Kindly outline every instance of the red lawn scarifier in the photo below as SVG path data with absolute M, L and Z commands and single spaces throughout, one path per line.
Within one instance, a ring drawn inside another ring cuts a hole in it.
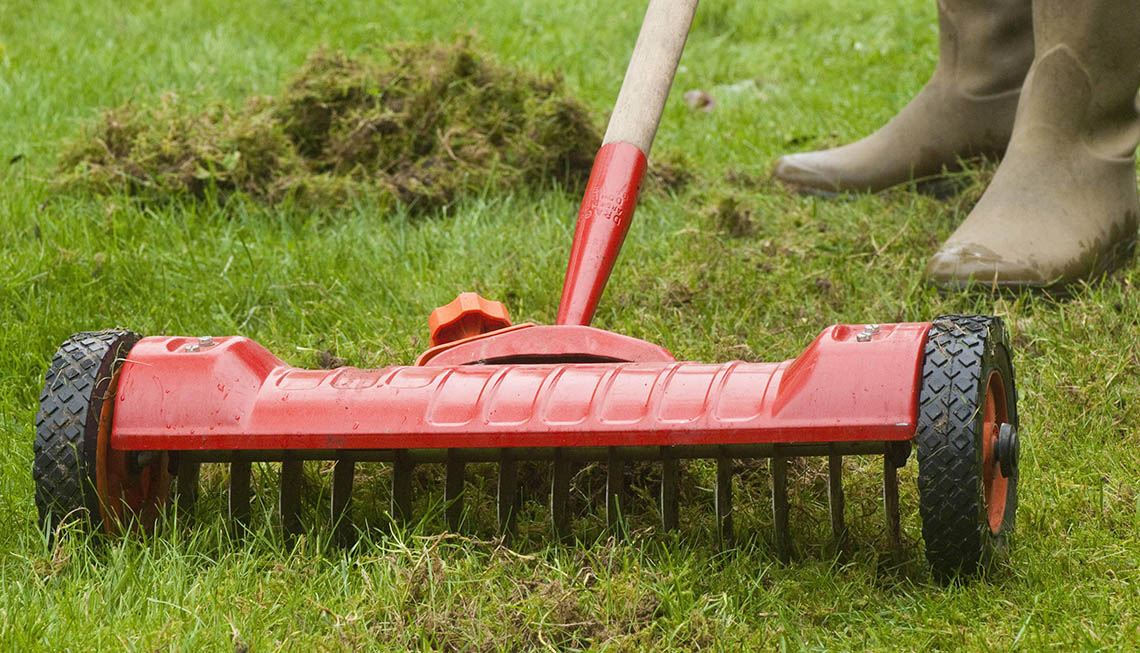
M 792 456 L 828 456 L 832 526 L 837 538 L 844 532 L 841 456 L 859 454 L 883 455 L 883 494 L 890 538 L 899 539 L 897 470 L 917 447 L 920 509 L 928 559 L 939 578 L 977 571 L 1014 524 L 1018 453 L 1016 396 L 1008 335 L 998 317 L 949 315 L 926 323 L 830 326 L 795 360 L 773 363 L 680 363 L 660 346 L 588 326 L 630 223 L 642 174 L 696 2 L 652 0 L 582 204 L 556 326 L 511 325 L 503 305 L 467 293 L 431 315 L 432 347 L 412 366 L 310 370 L 289 367 L 260 345 L 241 337 L 140 337 L 123 329 L 77 334 L 64 343 L 52 360 L 37 417 L 34 472 L 41 523 L 48 529 L 81 512 L 109 533 L 129 518 L 150 525 L 167 500 L 173 476 L 180 505 L 195 499 L 201 462 L 230 463 L 229 511 L 239 524 L 249 520 L 251 462 L 281 462 L 280 513 L 285 532 L 299 531 L 299 481 L 304 459 L 335 459 L 331 515 L 343 535 L 350 527 L 345 516 L 357 461 L 392 463 L 392 515 L 407 518 L 411 508 L 411 471 L 417 463 L 446 463 L 446 515 L 451 528 L 458 528 L 466 462 L 499 462 L 498 517 L 509 534 L 516 512 L 516 461 L 552 460 L 551 513 L 556 535 L 567 536 L 571 463 L 604 460 L 607 466 L 607 518 L 616 523 L 625 463 L 632 460 L 661 460 L 660 513 L 664 528 L 677 527 L 679 460 L 698 457 L 716 459 L 716 517 L 723 542 L 732 538 L 732 459 L 770 457 L 776 546 L 781 556 L 788 556 L 786 466 Z

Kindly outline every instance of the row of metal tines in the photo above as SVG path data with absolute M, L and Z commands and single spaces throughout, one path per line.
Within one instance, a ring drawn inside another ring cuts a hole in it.
M 383 462 L 391 463 L 391 517 L 405 523 L 412 519 L 413 474 L 416 464 L 445 464 L 444 511 L 448 529 L 457 533 L 461 527 L 467 463 L 496 463 L 498 467 L 496 497 L 497 529 L 507 544 L 516 532 L 519 507 L 518 462 L 550 460 L 552 473 L 549 494 L 550 521 L 555 538 L 565 541 L 572 537 L 570 506 L 571 482 L 574 465 L 597 461 L 605 466 L 605 516 L 609 531 L 620 536 L 625 530 L 621 512 L 628 462 L 656 460 L 662 464 L 658 493 L 661 528 L 667 531 L 679 528 L 680 460 L 701 458 L 716 460 L 714 493 L 717 539 L 723 549 L 735 544 L 732 491 L 735 459 L 767 458 L 769 462 L 774 547 L 780 559 L 790 559 L 792 551 L 788 521 L 788 460 L 796 457 L 824 455 L 827 459 L 827 500 L 832 534 L 838 544 L 846 541 L 845 502 L 842 484 L 842 460 L 844 455 L 881 455 L 883 460 L 882 493 L 888 540 L 894 548 L 900 543 L 900 526 L 897 470 L 907 459 L 908 443 L 852 442 L 815 444 L 711 445 L 656 447 L 593 447 L 328 451 L 202 451 L 177 453 L 175 494 L 179 510 L 187 515 L 197 497 L 202 462 L 229 462 L 228 514 L 236 532 L 248 530 L 251 512 L 253 462 L 280 462 L 279 517 L 287 539 L 302 534 L 301 503 L 303 465 L 306 460 L 333 460 L 330 518 L 335 537 L 344 545 L 352 542 L 356 533 L 349 513 L 357 462 Z

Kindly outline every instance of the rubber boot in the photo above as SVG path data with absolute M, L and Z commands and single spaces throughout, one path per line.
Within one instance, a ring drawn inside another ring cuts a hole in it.
M 961 287 L 972 281 L 987 285 L 1060 289 L 1068 284 L 1097 277 L 1125 259 L 1134 246 L 1140 214 L 1133 157 L 1140 137 L 1140 119 L 1136 99 L 1140 78 L 1140 4 L 1118 0 L 1034 0 L 1036 57 L 1025 83 L 1008 152 L 979 203 L 928 264 L 927 277 L 943 287 Z
M 961 160 L 983 156 L 998 157 L 1005 149 L 1012 130 L 1020 88 L 1033 58 L 1031 0 L 938 0 L 939 58 L 933 76 L 917 96 L 895 117 L 871 136 L 844 146 L 828 150 L 787 155 L 776 161 L 773 176 L 798 191 L 827 195 L 845 192 L 876 191 L 913 180 L 932 177 L 959 167 Z

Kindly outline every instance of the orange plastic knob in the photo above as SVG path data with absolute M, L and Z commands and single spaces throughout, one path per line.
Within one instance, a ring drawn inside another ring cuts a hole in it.
M 429 317 L 430 342 L 434 346 L 493 331 L 511 326 L 509 314 L 506 308 L 501 302 L 488 300 L 471 291 L 461 294 L 449 304 L 436 308 Z

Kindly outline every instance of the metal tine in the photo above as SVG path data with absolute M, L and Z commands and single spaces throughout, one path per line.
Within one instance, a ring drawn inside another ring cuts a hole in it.
M 509 450 L 504 448 L 499 465 L 497 499 L 497 519 L 499 532 L 508 547 L 516 534 L 517 524 L 518 500 L 518 479 L 517 462 Z
M 185 456 L 181 456 L 177 464 L 176 501 L 175 508 L 181 520 L 189 519 L 192 512 L 198 496 L 201 463 L 188 460 Z
M 606 500 L 606 512 L 607 526 L 613 535 L 620 537 L 624 537 L 624 526 L 621 514 L 621 505 L 624 492 L 624 481 L 626 462 L 618 457 L 616 448 L 610 446 L 607 461 L 607 470 L 605 494 Z
M 883 503 L 886 520 L 888 541 L 890 548 L 897 551 L 901 548 L 901 534 L 898 479 L 897 468 L 890 456 L 886 454 L 883 458 L 884 463 L 883 468 L 884 472 L 883 483 Z
M 448 529 L 452 532 L 459 532 L 463 508 L 463 495 L 465 484 L 465 462 L 460 459 L 453 450 L 449 450 L 446 465 L 445 492 L 445 517 Z
M 561 454 L 561 450 L 557 450 L 554 457 L 550 502 L 551 520 L 554 534 L 557 540 L 565 542 L 571 538 L 571 528 L 569 510 L 569 504 L 571 473 L 571 461 Z
M 331 520 L 337 542 L 342 546 L 350 545 L 354 536 L 354 529 L 350 513 L 351 497 L 355 467 L 355 460 L 349 456 L 343 456 L 334 462 L 331 501 Z
M 392 470 L 392 486 L 391 515 L 393 519 L 403 524 L 410 522 L 412 514 L 412 479 L 414 466 L 409 457 L 406 450 L 399 450 L 395 452 Z
M 286 458 L 281 465 L 279 496 L 279 512 L 283 532 L 287 542 L 291 542 L 293 538 L 300 534 L 302 530 L 300 515 L 301 509 L 300 500 L 303 470 L 303 460 L 295 458 Z
M 662 460 L 662 471 L 660 501 L 660 508 L 662 523 L 663 531 L 673 531 L 679 529 L 679 490 L 680 462 L 673 454 L 671 447 L 662 447 L 661 448 Z
M 232 533 L 236 536 L 242 536 L 249 530 L 250 516 L 251 486 L 251 462 L 245 459 L 237 458 L 230 464 L 229 493 L 228 507 Z
M 787 458 L 776 456 L 771 459 L 770 467 L 771 473 L 773 516 L 774 535 L 777 555 L 780 560 L 787 562 L 791 557 L 791 547 L 788 522 L 789 508 L 787 490 Z
M 733 468 L 732 459 L 721 455 L 717 460 L 717 467 L 715 497 L 715 510 L 716 514 L 718 539 L 720 547 L 725 550 L 733 548 L 735 542 L 732 511 L 732 480 Z
M 844 516 L 845 508 L 845 499 L 842 484 L 842 455 L 832 454 L 828 456 L 828 469 L 827 488 L 829 509 L 832 532 L 837 549 L 841 549 L 846 545 L 847 533 Z

